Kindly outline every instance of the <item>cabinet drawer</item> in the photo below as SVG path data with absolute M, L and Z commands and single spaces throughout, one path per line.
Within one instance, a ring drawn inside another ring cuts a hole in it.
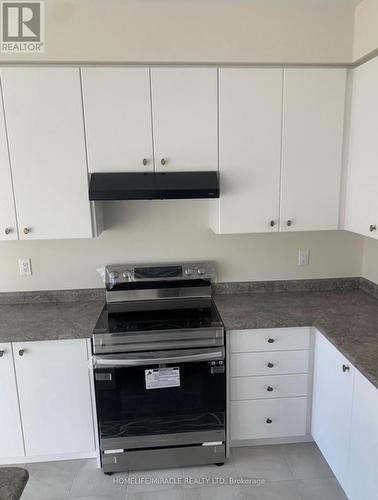
M 305 374 L 297 374 L 293 375 L 278 375 L 268 376 L 246 377 L 235 377 L 231 379 L 231 400 L 265 399 L 272 398 L 280 398 L 306 396 L 308 389 L 308 376 Z
M 283 437 L 294 436 L 301 436 L 306 434 L 307 404 L 307 397 L 298 398 L 238 401 L 231 401 L 231 440 L 240 440 Z
M 293 374 L 298 373 L 308 373 L 309 351 L 284 351 L 282 352 L 270 352 L 248 353 L 237 353 L 231 354 L 231 376 L 235 377 L 267 375 Z
M 296 350 L 302 350 L 309 349 L 310 335 L 310 327 L 301 327 L 299 328 L 285 328 L 267 329 L 245 330 L 236 330 L 230 332 L 230 347 L 232 353 L 244 352 L 267 351 Z

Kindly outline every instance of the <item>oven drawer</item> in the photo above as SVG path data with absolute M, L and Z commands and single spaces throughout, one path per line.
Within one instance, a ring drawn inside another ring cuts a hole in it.
M 292 375 L 279 375 L 267 376 L 245 377 L 235 377 L 231 379 L 231 399 L 236 401 L 241 400 L 257 399 L 280 398 L 306 396 L 308 391 L 308 378 L 307 374 L 294 374 Z
M 134 436 L 107 438 L 100 438 L 100 446 L 102 451 L 109 452 L 109 450 L 122 449 L 128 449 L 126 450 L 141 448 L 173 447 L 192 445 L 202 445 L 203 443 L 216 442 L 225 442 L 225 428 L 217 430 L 210 430 L 174 433 L 166 434 L 155 434 Z
M 102 467 L 104 472 L 123 472 L 133 470 L 161 469 L 181 466 L 200 465 L 222 463 L 226 461 L 225 444 L 220 445 L 204 446 L 191 446 L 172 448 L 167 448 L 143 450 L 136 450 L 110 454 L 101 453 Z
M 297 351 L 279 351 L 252 353 L 237 353 L 231 354 L 231 377 L 238 377 L 243 376 L 276 375 L 302 373 L 307 373 L 309 365 L 309 350 Z
M 231 353 L 246 352 L 271 351 L 298 350 L 304 350 L 309 349 L 310 339 L 310 327 L 299 327 L 297 328 L 283 328 L 247 330 L 235 330 L 230 332 L 230 343 Z
M 302 436 L 306 434 L 307 411 L 307 397 L 260 400 L 236 401 L 231 401 L 231 440 L 242 440 L 296 436 Z

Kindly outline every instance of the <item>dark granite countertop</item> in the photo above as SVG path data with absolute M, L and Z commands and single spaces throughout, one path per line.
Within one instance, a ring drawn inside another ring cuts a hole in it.
M 45 340 L 68 339 L 89 338 L 104 304 L 102 300 L 90 301 L 52 302 L 22 303 L 24 304 L 0 304 L 0 342 L 15 342 Z
M 20 498 L 22 493 L 29 478 L 29 474 L 27 470 L 19 467 L 2 467 L 0 470 L 0 500 L 14 500 Z
M 267 285 L 250 283 L 220 284 L 216 292 L 215 301 L 227 329 L 231 330 L 307 326 L 316 326 L 378 389 L 378 302 L 377 285 L 354 278 L 331 280 L 309 280 L 286 282 L 269 282 L 268 290 L 273 286 L 274 291 L 266 291 Z M 104 304 L 104 292 L 100 288 L 90 290 L 76 290 L 37 292 L 29 292 L 14 294 L 0 294 L 0 342 L 11 342 L 82 338 L 89 338 Z M 360 285 L 370 293 L 363 291 Z M 281 291 L 289 287 L 290 291 Z M 14 304 L 15 299 L 20 303 Z
M 309 326 L 316 326 L 378 389 L 378 300 L 360 289 L 348 290 L 313 292 L 248 293 L 216 295 L 215 301 L 227 330 Z

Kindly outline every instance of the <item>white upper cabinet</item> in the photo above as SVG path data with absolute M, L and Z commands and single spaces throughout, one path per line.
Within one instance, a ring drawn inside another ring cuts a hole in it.
M 0 379 L 1 383 L 0 400 L 0 459 L 4 459 L 14 457 L 19 457 L 24 455 L 24 447 L 22 429 L 19 409 L 17 387 L 12 352 L 12 347 L 10 343 L 0 344 Z
M 90 172 L 152 171 L 154 167 L 153 162 L 151 111 L 150 77 L 148 68 L 104 68 L 94 67 L 82 69 L 82 78 L 83 98 L 88 154 L 88 167 Z
M 312 435 L 314 439 L 340 483 L 345 487 L 348 473 L 348 460 L 351 426 L 351 422 L 355 368 L 348 361 L 323 335 L 317 332 L 316 337 L 314 368 L 313 402 L 312 417 Z
M 210 225 L 215 233 L 239 233 L 278 232 L 281 141 L 282 79 L 282 69 L 229 68 L 219 70 L 219 164 L 221 187 L 221 197 L 217 200 L 211 200 L 210 215 Z
M 217 68 L 151 68 L 153 132 L 155 153 L 155 170 L 160 171 L 189 171 L 218 170 L 217 103 Z
M 338 228 L 342 157 L 346 77 L 346 69 L 300 69 L 284 69 L 283 115 L 282 158 L 281 209 L 280 229 L 284 231 L 333 230 Z
M 345 229 L 378 239 L 378 91 L 378 57 L 353 70 L 352 96 L 351 103 L 351 118 L 346 197 Z
M 0 240 L 18 240 L 18 233 L 14 199 L 11 173 L 9 159 L 7 138 L 4 115 L 2 105 L 0 105 Z
M 88 238 L 93 236 L 90 204 L 88 196 L 88 174 L 87 170 L 79 69 L 71 68 L 9 68 L 1 69 L 5 109 L 8 131 L 10 155 L 20 236 L 21 239 L 78 238 Z

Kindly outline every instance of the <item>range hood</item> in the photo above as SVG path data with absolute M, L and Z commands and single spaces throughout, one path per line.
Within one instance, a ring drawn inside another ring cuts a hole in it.
M 151 172 L 147 173 L 127 172 L 101 173 L 95 173 L 91 175 L 89 190 L 89 199 L 94 201 L 99 200 L 141 200 L 164 199 L 184 199 L 207 198 L 219 198 L 219 174 L 215 171 L 203 171 L 199 172 Z

